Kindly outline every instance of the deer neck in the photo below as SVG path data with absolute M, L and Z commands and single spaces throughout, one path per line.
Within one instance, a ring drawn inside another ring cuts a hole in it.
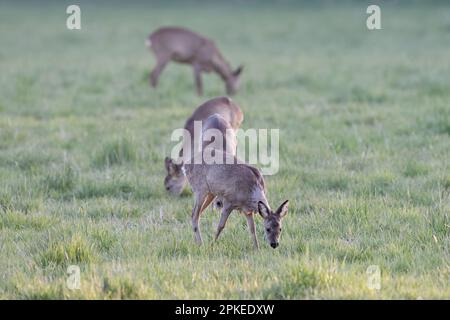
M 229 81 L 232 77 L 232 70 L 229 64 L 222 58 L 220 59 L 214 63 L 213 67 L 214 69 L 225 82 Z
M 266 195 L 264 191 L 260 186 L 256 186 L 252 191 L 251 196 L 251 200 L 252 205 L 257 212 L 258 208 L 258 202 L 260 201 L 264 203 L 269 209 L 270 207 L 267 200 Z

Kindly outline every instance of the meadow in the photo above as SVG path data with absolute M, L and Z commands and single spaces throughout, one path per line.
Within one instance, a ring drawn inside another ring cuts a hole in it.
M 211 2 L 157 2 L 81 1 L 82 30 L 66 30 L 66 1 L 0 2 L 0 299 L 429 299 L 450 299 L 450 220 L 450 7 L 449 3 L 411 1 L 381 2 L 382 30 L 369 31 L 365 26 L 367 2 L 325 2 L 251 1 Z M 214 244 L 213 237 L 220 213 L 209 209 L 201 218 L 204 246 L 195 245 L 190 219 L 193 199 L 189 190 L 181 197 L 169 196 L 163 188 L 164 158 L 170 151 L 172 130 L 181 126 L 194 109 L 206 99 L 224 94 L 224 85 L 216 75 L 204 75 L 205 96 L 196 96 L 191 68 L 171 63 L 162 75 L 157 90 L 149 88 L 148 76 L 156 61 L 143 45 L 148 33 L 163 25 L 183 25 L 213 38 L 233 67 L 244 64 L 241 91 L 233 99 L 244 111 L 243 128 L 280 128 L 280 171 L 275 175 L 266 177 L 269 201 L 275 206 L 290 198 L 290 207 L 279 246 L 275 251 L 263 240 L 262 218 L 255 217 L 261 249 L 254 251 L 244 216 L 233 212 L 219 241 Z M 68 265 L 78 265 L 81 270 L 80 289 L 70 290 L 66 285 Z M 369 288 L 367 268 L 373 264 L 381 269 L 381 289 Z

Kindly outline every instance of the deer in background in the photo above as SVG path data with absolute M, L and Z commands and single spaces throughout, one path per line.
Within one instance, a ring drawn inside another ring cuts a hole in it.
M 236 132 L 240 126 L 243 120 L 243 114 L 239 106 L 227 97 L 218 97 L 208 100 L 197 108 L 186 122 L 184 127 L 190 134 L 191 140 L 187 141 L 183 140 L 183 147 L 180 151 L 179 158 L 183 158 L 183 149 L 187 149 L 192 150 L 192 146 L 194 143 L 194 121 L 202 121 L 202 125 L 204 125 L 204 121 L 208 119 L 211 115 L 218 114 L 229 124 L 232 129 Z M 175 161 L 167 157 L 165 159 L 165 166 L 167 173 L 164 182 L 164 186 L 168 192 L 179 196 L 183 191 L 187 183 L 187 179 L 182 171 L 183 164 L 179 161 Z M 226 142 L 222 147 L 226 148 Z M 236 151 L 236 149 L 234 145 L 234 155 Z
M 176 27 L 163 27 L 152 33 L 147 39 L 146 43 L 147 47 L 153 51 L 155 55 L 157 64 L 150 75 L 150 82 L 153 87 L 157 86 L 159 77 L 168 62 L 172 61 L 180 63 L 189 64 L 193 66 L 196 87 L 198 95 L 203 95 L 203 88 L 201 76 L 201 72 L 214 72 L 218 74 L 226 84 L 226 90 L 227 94 L 232 95 L 236 93 L 240 85 L 240 75 L 243 69 L 241 65 L 234 71 L 230 66 L 221 53 L 213 41 L 187 29 Z

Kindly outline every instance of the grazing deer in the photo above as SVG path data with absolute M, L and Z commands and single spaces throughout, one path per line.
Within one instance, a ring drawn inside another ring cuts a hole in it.
M 239 106 L 227 97 L 218 97 L 207 101 L 197 108 L 186 122 L 184 127 L 190 134 L 191 140 L 183 142 L 184 147 L 180 150 L 179 157 L 183 158 L 183 151 L 185 148 L 191 150 L 194 143 L 194 121 L 202 121 L 202 125 L 211 115 L 218 114 L 225 120 L 236 133 L 243 120 L 243 114 Z M 165 166 L 167 173 L 164 181 L 164 185 L 167 191 L 173 194 L 180 195 L 183 191 L 187 183 L 187 179 L 182 171 L 183 164 L 166 157 L 165 160 Z M 234 145 L 233 153 L 235 154 L 236 148 Z M 225 149 L 227 145 L 226 143 L 222 145 Z
M 146 42 L 147 47 L 154 52 L 157 62 L 156 66 L 150 74 L 150 82 L 153 87 L 157 86 L 159 76 L 169 61 L 174 61 L 179 63 L 190 64 L 193 66 L 196 86 L 198 95 L 203 95 L 203 87 L 201 77 L 201 72 L 216 72 L 226 84 L 226 90 L 227 94 L 231 95 L 236 93 L 240 84 L 240 75 L 242 71 L 242 65 L 233 71 L 216 46 L 213 41 L 189 30 L 177 27 L 164 27 L 159 29 L 150 35 Z
M 219 154 L 219 158 L 224 159 L 223 163 L 219 164 L 207 164 L 205 163 L 197 164 L 192 161 L 184 165 L 184 170 L 195 196 L 195 203 L 192 212 L 192 225 L 196 240 L 198 244 L 202 243 L 199 225 L 199 218 L 202 213 L 216 197 L 221 199 L 222 205 L 222 211 L 215 238 L 217 240 L 225 225 L 230 213 L 234 210 L 238 210 L 242 212 L 246 215 L 248 226 L 256 249 L 259 247 L 257 238 L 255 225 L 253 217 L 253 213 L 258 212 L 264 220 L 265 234 L 267 240 L 272 248 L 278 247 L 281 230 L 281 221 L 287 213 L 288 207 L 288 201 L 283 202 L 276 211 L 272 211 L 269 206 L 265 193 L 265 183 L 263 178 L 258 169 L 246 164 L 242 163 L 233 155 L 219 150 L 214 150 Z

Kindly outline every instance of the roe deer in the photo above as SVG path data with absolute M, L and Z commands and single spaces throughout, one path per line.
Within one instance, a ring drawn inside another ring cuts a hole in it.
M 217 240 L 226 223 L 231 212 L 236 209 L 242 212 L 246 215 L 248 225 L 255 249 L 259 248 L 256 232 L 253 213 L 258 212 L 264 220 L 265 234 L 267 240 L 272 248 L 276 248 L 279 244 L 279 240 L 281 232 L 281 220 L 287 214 L 288 206 L 288 201 L 283 202 L 276 211 L 272 211 L 269 206 L 267 200 L 264 180 L 258 169 L 246 164 L 242 163 L 233 155 L 219 150 L 215 150 L 216 154 L 221 155 L 217 158 L 226 159 L 226 163 L 214 164 L 208 164 L 204 163 L 198 164 L 191 162 L 184 165 L 184 170 L 190 184 L 194 193 L 195 203 L 192 212 L 192 227 L 198 244 L 202 244 L 202 240 L 199 227 L 199 219 L 201 214 L 217 196 L 222 202 L 222 211 L 215 238 Z
M 193 66 L 196 86 L 198 95 L 203 95 L 203 87 L 201 77 L 201 72 L 216 72 L 226 84 L 226 90 L 227 94 L 231 95 L 236 93 L 240 84 L 240 75 L 242 71 L 242 65 L 233 71 L 227 61 L 225 60 L 213 41 L 187 29 L 176 27 L 163 27 L 152 33 L 147 39 L 146 46 L 154 52 L 157 62 L 156 66 L 150 74 L 150 82 L 153 87 L 157 86 L 159 76 L 169 61 L 174 61 L 179 63 L 190 64 Z
M 231 127 L 235 132 L 239 128 L 243 120 L 243 114 L 239 106 L 227 97 L 218 97 L 207 101 L 197 108 L 186 122 L 184 128 L 190 133 L 191 140 L 183 142 L 184 147 L 180 151 L 179 158 L 183 157 L 183 151 L 185 148 L 191 150 L 194 143 L 194 121 L 202 121 L 202 127 L 206 119 L 212 115 L 217 114 L 221 116 Z M 165 166 L 167 173 L 164 182 L 164 186 L 168 192 L 178 195 L 182 193 L 188 181 L 182 171 L 182 163 L 176 162 L 166 156 L 165 161 Z M 236 152 L 235 145 L 232 153 Z M 222 144 L 225 149 L 227 144 Z

